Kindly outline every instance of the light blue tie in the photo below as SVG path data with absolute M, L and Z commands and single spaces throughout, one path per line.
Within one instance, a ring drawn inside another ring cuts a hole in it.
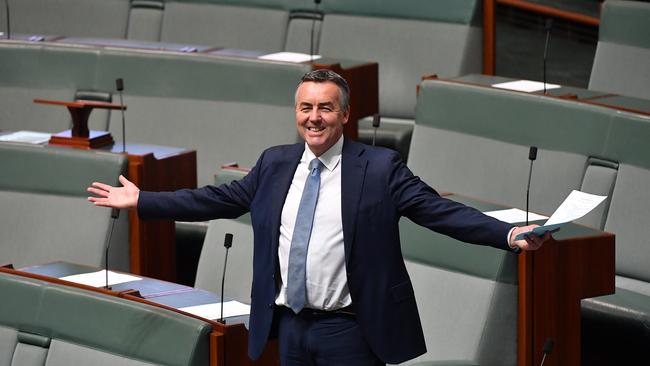
M 323 164 L 316 158 L 309 163 L 310 173 L 306 181 L 300 203 L 293 233 L 288 266 L 287 301 L 290 308 L 297 314 L 302 310 L 306 303 L 306 261 L 308 248 L 320 186 L 320 170 Z

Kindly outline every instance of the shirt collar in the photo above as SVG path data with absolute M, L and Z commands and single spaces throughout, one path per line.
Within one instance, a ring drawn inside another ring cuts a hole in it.
M 341 159 L 344 138 L 342 134 L 338 141 L 318 158 L 329 171 L 333 171 L 338 165 Z M 306 162 L 308 163 L 316 157 L 309 147 L 305 141 L 305 149 L 302 157 L 300 162 Z

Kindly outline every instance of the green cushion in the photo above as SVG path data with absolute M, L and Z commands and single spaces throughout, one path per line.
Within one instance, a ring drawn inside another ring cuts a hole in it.
M 540 95 L 515 92 L 484 87 L 466 85 L 450 82 L 428 80 L 422 82 L 416 112 L 416 124 L 473 135 L 510 143 L 529 146 L 534 145 L 544 149 L 574 153 L 589 156 L 602 156 L 608 139 L 608 134 L 617 112 L 611 109 L 580 103 L 570 100 L 550 98 Z
M 0 304 L 0 325 L 45 338 L 56 339 L 132 359 L 167 365 L 204 365 L 208 363 L 209 348 L 208 343 L 208 334 L 212 329 L 211 325 L 202 321 L 163 309 L 115 297 L 12 275 L 0 273 L 0 289 L 5 296 Z
M 482 14 L 481 7 L 482 2 L 475 0 L 437 0 L 435 1 L 427 0 L 391 1 L 371 0 L 327 0 L 322 3 L 321 8 L 327 13 L 331 13 L 355 15 L 364 15 L 391 18 L 417 19 L 421 20 L 452 23 L 468 24 L 473 23 L 479 20 Z
M 404 259 L 420 263 L 495 281 L 513 284 L 517 284 L 517 258 L 515 254 L 489 247 L 479 246 L 463 243 L 451 238 L 431 231 L 413 223 L 407 219 L 401 219 L 400 224 L 400 236 Z
M 116 78 L 120 77 L 125 80 L 125 93 L 133 95 L 247 102 L 275 105 L 293 105 L 295 88 L 302 75 L 310 69 L 310 65 L 270 62 L 253 59 L 237 59 L 214 56 L 151 52 L 147 51 L 90 48 L 61 45 L 56 46 L 33 43 L 13 44 L 0 44 L 0 85 L 29 88 L 87 90 L 114 91 Z
M 624 1 L 620 0 L 614 1 L 609 0 L 603 4 L 599 33 L 599 41 L 616 43 L 645 48 L 650 48 L 650 4 L 639 1 Z
M 84 197 L 88 196 L 86 189 L 93 181 L 99 181 L 115 185 L 120 174 L 126 174 L 127 159 L 124 155 L 95 151 L 85 151 L 76 149 L 2 143 L 0 147 L 0 169 L 3 173 L 0 177 L 0 190 L 11 191 L 43 193 L 58 195 Z

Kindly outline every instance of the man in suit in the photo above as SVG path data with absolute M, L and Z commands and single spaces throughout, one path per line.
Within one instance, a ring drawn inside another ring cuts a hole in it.
M 137 209 L 139 216 L 149 219 L 206 220 L 218 218 L 234 218 L 250 211 L 254 233 L 253 278 L 249 341 L 249 356 L 254 359 L 259 357 L 270 335 L 278 336 L 282 365 L 377 365 L 402 362 L 427 352 L 412 286 L 401 254 L 398 222 L 403 215 L 418 224 L 466 242 L 489 245 L 506 250 L 535 250 L 551 237 L 527 236 L 525 240 L 513 240 L 517 234 L 530 231 L 534 226 L 516 227 L 489 217 L 476 210 L 441 197 L 408 169 L 395 151 L 369 146 L 343 138 L 343 127 L 349 119 L 349 91 L 346 81 L 337 74 L 327 70 L 316 70 L 306 74 L 297 88 L 295 100 L 297 129 L 305 143 L 272 147 L 263 152 L 253 169 L 247 176 L 228 185 L 208 186 L 199 189 L 157 193 L 141 191 L 124 177 L 119 178 L 124 187 L 113 187 L 97 182 L 87 189 L 95 195 L 88 200 L 99 206 Z

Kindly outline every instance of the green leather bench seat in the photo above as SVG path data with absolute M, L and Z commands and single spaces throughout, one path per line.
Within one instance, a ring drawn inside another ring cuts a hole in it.
M 647 344 L 649 333 L 639 331 L 646 328 L 650 301 L 650 251 L 648 243 L 650 232 L 647 222 L 650 212 L 650 154 L 647 143 L 650 139 L 650 119 L 646 116 L 563 99 L 436 80 L 422 82 L 417 108 L 415 128 L 408 163 L 416 174 L 440 191 L 448 191 L 524 209 L 529 165 L 528 147 L 535 144 L 539 149 L 533 172 L 531 190 L 531 211 L 550 215 L 572 189 L 609 196 L 602 205 L 578 222 L 616 234 L 616 294 L 582 301 L 585 326 L 611 341 L 601 344 L 620 345 L 626 348 L 604 347 L 598 351 L 609 350 L 618 355 L 627 352 L 637 355 L 635 348 L 618 342 L 628 330 L 637 335 L 642 334 Z
M 0 366 L 38 365 L 51 366 L 78 365 L 127 365 L 131 366 L 148 365 L 207 365 L 209 361 L 208 335 L 212 329 L 210 324 L 163 309 L 111 296 L 4 273 L 0 273 L 0 290 L 3 294 L 3 300 L 0 304 Z
M 0 114 L 0 128 L 11 130 L 27 129 L 52 132 L 58 132 L 69 127 L 69 119 L 66 108 L 34 104 L 31 99 L 40 97 L 72 100 L 76 90 L 88 90 L 114 92 L 116 78 L 121 77 L 125 80 L 124 102 L 128 107 L 126 114 L 126 141 L 188 148 L 197 150 L 199 185 L 212 183 L 212 175 L 221 164 L 231 161 L 239 161 L 245 166 L 252 166 L 263 149 L 271 145 L 297 142 L 293 110 L 295 88 L 302 75 L 311 69 L 309 65 L 226 58 L 213 56 L 73 46 L 56 44 L 6 43 L 0 45 L 1 70 L 0 75 L 0 96 L 7 96 L 1 103 L 9 111 L 5 120 Z M 121 113 L 111 113 L 109 130 L 117 140 L 122 136 Z
M 517 323 L 517 258 L 514 254 L 487 247 L 479 247 L 461 243 L 443 235 L 432 232 L 413 223 L 407 219 L 402 219 L 400 226 L 402 249 L 420 312 L 428 353 L 412 361 L 422 365 L 516 365 Z
M 650 99 L 650 35 L 650 3 L 638 1 L 614 1 L 610 0 L 603 3 L 599 32 L 599 38 L 589 83 L 589 89 L 603 91 L 646 99 Z
M 104 264 L 105 242 L 111 223 L 110 210 L 96 208 L 86 201 L 86 188 L 95 180 L 117 184 L 117 175 L 126 174 L 127 160 L 123 155 L 72 149 L 5 143 L 0 143 L 0 211 L 3 218 L 0 222 L 0 261 L 4 264 L 12 263 L 17 267 L 40 264 L 60 260 L 95 266 Z M 110 262 L 113 268 L 129 270 L 128 215 L 122 214 L 116 223 L 111 242 Z

